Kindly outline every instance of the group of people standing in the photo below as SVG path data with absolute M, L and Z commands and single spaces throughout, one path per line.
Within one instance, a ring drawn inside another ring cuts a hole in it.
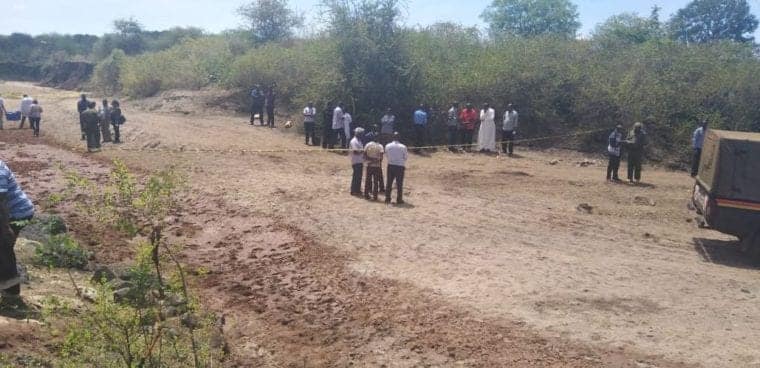
M 621 180 L 618 173 L 624 148 L 628 155 L 627 178 L 630 183 L 639 183 L 641 179 L 642 164 L 644 153 L 644 148 L 647 142 L 646 133 L 642 122 L 636 122 L 633 126 L 633 130 L 629 133 L 627 137 L 624 137 L 624 129 L 622 125 L 617 125 L 608 138 L 608 145 L 607 150 L 609 159 L 608 163 L 606 179 L 611 182 L 620 182 Z
M 39 137 L 40 131 L 40 124 L 43 110 L 38 101 L 34 99 L 26 94 L 24 94 L 20 103 L 19 111 L 20 113 L 20 122 L 19 129 L 23 129 L 27 118 L 29 121 L 29 127 L 33 130 L 33 134 L 35 137 Z M 5 103 L 2 97 L 0 97 L 0 130 L 4 129 L 4 119 L 8 112 L 5 107 Z
M 468 151 L 474 146 L 473 142 L 474 132 L 479 123 L 477 146 L 478 151 L 485 153 L 498 153 L 497 140 L 497 128 L 496 124 L 497 114 L 496 110 L 487 103 L 483 104 L 482 109 L 478 112 L 471 103 L 466 103 L 465 108 L 460 109 L 459 104 L 455 101 L 448 110 L 446 122 L 449 148 L 452 152 L 457 152 L 461 149 Z M 514 105 L 509 103 L 504 111 L 500 129 L 501 135 L 501 151 L 511 157 L 514 152 L 514 141 L 519 123 L 519 115 Z
M 395 182 L 397 190 L 396 205 L 403 205 L 403 190 L 406 162 L 408 158 L 408 151 L 406 146 L 400 142 L 400 135 L 396 132 L 392 133 L 391 142 L 384 146 L 377 141 L 378 136 L 371 132 L 365 134 L 365 130 L 360 127 L 354 130 L 354 135 L 349 144 L 349 154 L 353 171 L 350 189 L 351 196 L 362 196 L 368 200 L 378 200 L 379 193 L 384 193 L 386 205 L 391 203 L 393 183 Z M 384 184 L 382 166 L 384 156 L 388 157 L 387 172 L 387 179 Z M 361 186 L 365 162 L 366 166 L 365 184 L 363 195 Z
M 119 101 L 115 100 L 111 101 L 110 106 L 107 99 L 103 99 L 102 104 L 99 109 L 95 110 L 97 106 L 96 102 L 87 100 L 87 96 L 83 93 L 80 99 L 77 103 L 77 109 L 80 121 L 81 139 L 87 143 L 88 152 L 93 152 L 98 151 L 101 147 L 101 138 L 103 143 L 112 142 L 116 144 L 121 143 L 120 127 L 127 121 L 121 110 Z M 113 129 L 113 140 L 111 134 L 111 126 Z
M 264 90 L 258 84 L 253 87 L 250 92 L 250 96 L 252 101 L 250 124 L 253 125 L 257 116 L 261 126 L 267 125 L 270 129 L 275 127 L 275 104 L 276 94 L 275 90 L 276 84 L 274 82 Z M 264 109 L 266 109 L 267 117 L 267 124 L 264 123 Z

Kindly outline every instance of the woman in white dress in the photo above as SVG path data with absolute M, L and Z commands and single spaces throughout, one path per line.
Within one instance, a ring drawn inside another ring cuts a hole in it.
M 486 151 L 491 152 L 496 152 L 496 139 L 495 114 L 495 110 L 488 105 L 490 104 L 484 104 L 483 108 L 480 113 L 480 119 L 481 123 L 478 135 L 478 149 L 482 152 Z

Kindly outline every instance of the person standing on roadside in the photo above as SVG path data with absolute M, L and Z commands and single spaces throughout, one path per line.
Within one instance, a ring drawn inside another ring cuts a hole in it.
M 504 115 L 502 130 L 502 152 L 512 156 L 514 151 L 514 140 L 519 124 L 519 114 L 511 103 L 507 105 Z
M 267 123 L 270 128 L 275 128 L 275 102 L 276 94 L 275 90 L 276 84 L 273 83 L 268 89 L 266 93 L 266 105 L 267 119 Z
M 495 137 L 496 133 L 495 122 L 495 118 L 496 114 L 494 109 L 487 103 L 485 103 L 480 113 L 480 119 L 481 123 L 479 131 L 478 142 L 478 148 L 480 152 L 487 153 L 496 153 L 496 141 Z
M 354 130 L 352 115 L 351 116 L 350 112 L 345 109 L 344 110 L 343 115 L 343 119 L 344 133 L 346 137 L 351 137 Z
M 400 136 L 398 132 L 395 131 L 392 142 L 385 146 L 385 151 L 388 158 L 387 175 L 385 198 L 385 203 L 390 205 L 393 182 L 396 181 L 397 187 L 397 199 L 396 204 L 400 205 L 404 204 L 403 197 L 403 186 L 405 174 L 405 167 L 408 156 L 408 151 L 406 146 L 400 142 Z
M 305 143 L 308 147 L 309 143 L 310 137 L 312 145 L 316 145 L 316 116 L 317 112 L 313 102 L 309 102 L 306 107 L 303 111 L 304 121 Z
M 88 152 L 95 152 L 101 148 L 100 139 L 100 118 L 96 109 L 96 102 L 88 102 L 88 109 L 81 114 L 82 120 L 84 121 L 85 127 L 87 146 Z
M 35 210 L 32 202 L 17 183 L 13 173 L 4 161 L 0 160 L 0 293 L 16 296 L 20 294 L 20 285 L 22 281 L 18 272 L 17 262 L 14 248 L 18 235 L 28 221 L 33 218 Z
M 425 110 L 424 104 L 420 104 L 420 106 L 415 110 L 413 118 L 414 124 L 413 126 L 415 135 L 415 152 L 420 153 L 420 147 L 422 147 L 425 145 L 425 135 L 427 127 L 428 121 L 428 114 Z
M 608 145 L 607 149 L 609 162 L 608 160 L 607 174 L 606 179 L 609 181 L 619 182 L 620 181 L 618 173 L 621 159 L 621 149 L 623 138 L 623 129 L 622 125 L 617 125 L 613 132 L 610 135 L 608 139 Z
M 110 121 L 110 112 L 111 110 L 107 99 L 103 99 L 102 104 L 98 111 L 99 116 L 100 120 L 100 126 L 102 138 L 103 143 L 111 142 Z
M 446 122 L 448 137 L 449 150 L 452 152 L 458 152 L 457 146 L 457 142 L 459 134 L 459 106 L 458 102 L 453 102 L 450 108 L 447 113 L 447 118 Z
M 33 136 L 39 137 L 40 129 L 40 125 L 41 117 L 43 110 L 36 99 L 34 99 L 29 109 L 29 118 L 31 127 L 33 130 Z
M 355 128 L 354 135 L 349 145 L 349 154 L 351 161 L 353 171 L 350 192 L 354 196 L 361 196 L 361 186 L 363 170 L 364 156 L 364 146 L 362 142 L 362 137 L 364 133 L 364 128 Z
M 4 105 L 4 100 L 0 95 L 0 130 L 3 130 L 3 127 L 5 116 L 7 112 Z
M 87 110 L 89 102 L 88 102 L 86 94 L 82 94 L 80 99 L 77 103 L 77 110 L 80 117 L 80 122 L 81 140 L 86 140 L 85 126 L 83 121 L 81 118 L 81 114 L 85 111 Z
M 258 84 L 255 84 L 250 93 L 251 101 L 251 111 L 250 124 L 254 125 L 256 114 L 259 117 L 260 125 L 264 126 L 264 112 L 263 110 L 265 102 L 265 96 L 263 92 Z
M 646 136 L 641 122 L 636 122 L 632 131 L 629 135 L 628 139 L 623 142 L 624 146 L 628 153 L 628 163 L 627 167 L 628 175 L 628 179 L 630 183 L 639 183 L 641 179 L 642 164 L 644 153 L 644 147 L 646 143 Z
M 332 120 L 332 129 L 333 133 L 330 142 L 330 149 L 333 149 L 337 143 L 338 138 L 340 140 L 341 148 L 344 149 L 347 147 L 347 137 L 345 134 L 344 123 L 343 114 L 344 116 L 343 107 L 343 103 L 340 101 L 333 111 Z
M 396 118 L 392 111 L 391 107 L 387 107 L 385 113 L 381 118 L 380 124 L 381 122 L 379 142 L 382 145 L 389 143 L 391 141 L 393 134 L 395 130 L 395 122 Z
M 322 119 L 322 138 L 321 145 L 323 149 L 331 148 L 331 137 L 333 136 L 332 123 L 333 110 L 331 104 L 331 102 L 327 102 L 323 110 Z
M 20 104 L 21 120 L 19 127 L 19 129 L 23 129 L 25 121 L 29 118 L 30 108 L 33 102 L 32 98 L 25 94 L 24 94 Z M 31 119 L 30 122 L 30 128 L 32 128 L 31 125 Z
M 479 118 L 477 110 L 473 108 L 472 103 L 467 103 L 466 108 L 461 111 L 460 116 L 460 120 L 462 125 L 461 134 L 461 142 L 465 150 L 469 152 L 473 144 L 473 136 L 475 127 Z
M 365 141 L 367 142 L 364 148 L 364 153 L 367 164 L 365 182 L 364 197 L 368 200 L 372 199 L 377 201 L 379 192 L 384 192 L 382 176 L 383 176 L 382 168 L 382 164 L 384 153 L 384 148 L 380 143 L 376 142 L 376 136 L 370 133 L 365 136 Z
M 707 133 L 708 125 L 707 120 L 703 120 L 698 128 L 694 132 L 692 138 L 692 144 L 693 152 L 691 173 L 691 177 L 696 177 L 699 171 L 699 165 L 700 165 L 702 149 L 705 135 Z
M 114 139 L 113 143 L 118 144 L 122 143 L 120 139 L 120 126 L 124 124 L 126 120 L 121 110 L 119 101 L 113 99 L 111 103 L 110 116 L 110 122 L 113 128 L 114 132 Z

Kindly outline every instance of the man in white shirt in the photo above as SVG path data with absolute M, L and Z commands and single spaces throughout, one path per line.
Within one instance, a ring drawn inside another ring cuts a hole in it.
M 314 106 L 313 102 L 309 102 L 306 107 L 303 111 L 304 121 L 305 143 L 308 147 L 309 143 L 309 139 L 311 138 L 312 145 L 316 145 L 316 139 L 315 135 L 316 127 L 316 116 L 317 112 Z
M 519 116 L 517 112 L 512 104 L 508 104 L 507 108 L 505 112 L 504 117 L 502 131 L 502 149 L 503 153 L 508 153 L 509 157 L 513 155 L 513 143 L 516 132 L 519 125 Z
M 353 122 L 351 114 L 348 111 L 344 110 L 343 113 L 343 121 L 344 133 L 346 137 L 351 137 L 352 135 L 353 128 L 352 126 Z
M 364 146 L 361 140 L 364 133 L 364 128 L 356 128 L 355 131 L 354 136 L 350 142 L 349 147 L 349 154 L 353 171 L 350 191 L 352 196 L 361 196 L 361 186 L 363 170 L 364 156 Z
M 385 146 L 385 151 L 388 158 L 386 189 L 386 198 L 385 200 L 386 204 L 390 204 L 391 200 L 392 188 L 394 179 L 397 183 L 397 200 L 396 204 L 400 205 L 404 204 L 403 197 L 403 185 L 406 162 L 408 158 L 408 150 L 406 146 L 399 142 L 400 137 L 398 132 L 393 133 L 393 141 Z
M 20 129 L 22 129 L 26 120 L 29 116 L 31 106 L 33 102 L 32 98 L 25 94 L 24 93 L 22 100 L 21 99 L 20 109 L 22 117 L 21 118 L 21 122 L 19 128 Z M 31 120 L 30 122 L 30 129 L 31 127 Z
M 4 106 L 4 101 L 2 97 L 0 97 L 0 130 L 2 130 L 5 117 L 5 115 L 7 112 Z
M 347 136 L 344 131 L 343 106 L 342 102 L 340 102 L 333 111 L 332 125 L 333 135 L 331 138 L 330 149 L 334 149 L 336 142 L 336 135 L 340 140 L 341 144 L 341 148 L 345 149 L 347 146 L 346 142 L 347 140 Z

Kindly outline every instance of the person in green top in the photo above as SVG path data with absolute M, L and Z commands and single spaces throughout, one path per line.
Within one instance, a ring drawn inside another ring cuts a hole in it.
M 628 137 L 623 143 L 628 153 L 628 164 L 627 169 L 629 182 L 633 183 L 637 183 L 641 181 L 642 162 L 644 154 L 644 147 L 646 144 L 646 135 L 643 128 L 643 124 L 637 121 L 634 125 L 633 130 Z
M 99 150 L 101 146 L 100 143 L 100 117 L 97 111 L 95 110 L 96 104 L 95 102 L 89 102 L 88 107 L 85 111 L 81 113 L 81 118 L 85 131 L 88 152 L 93 152 Z

